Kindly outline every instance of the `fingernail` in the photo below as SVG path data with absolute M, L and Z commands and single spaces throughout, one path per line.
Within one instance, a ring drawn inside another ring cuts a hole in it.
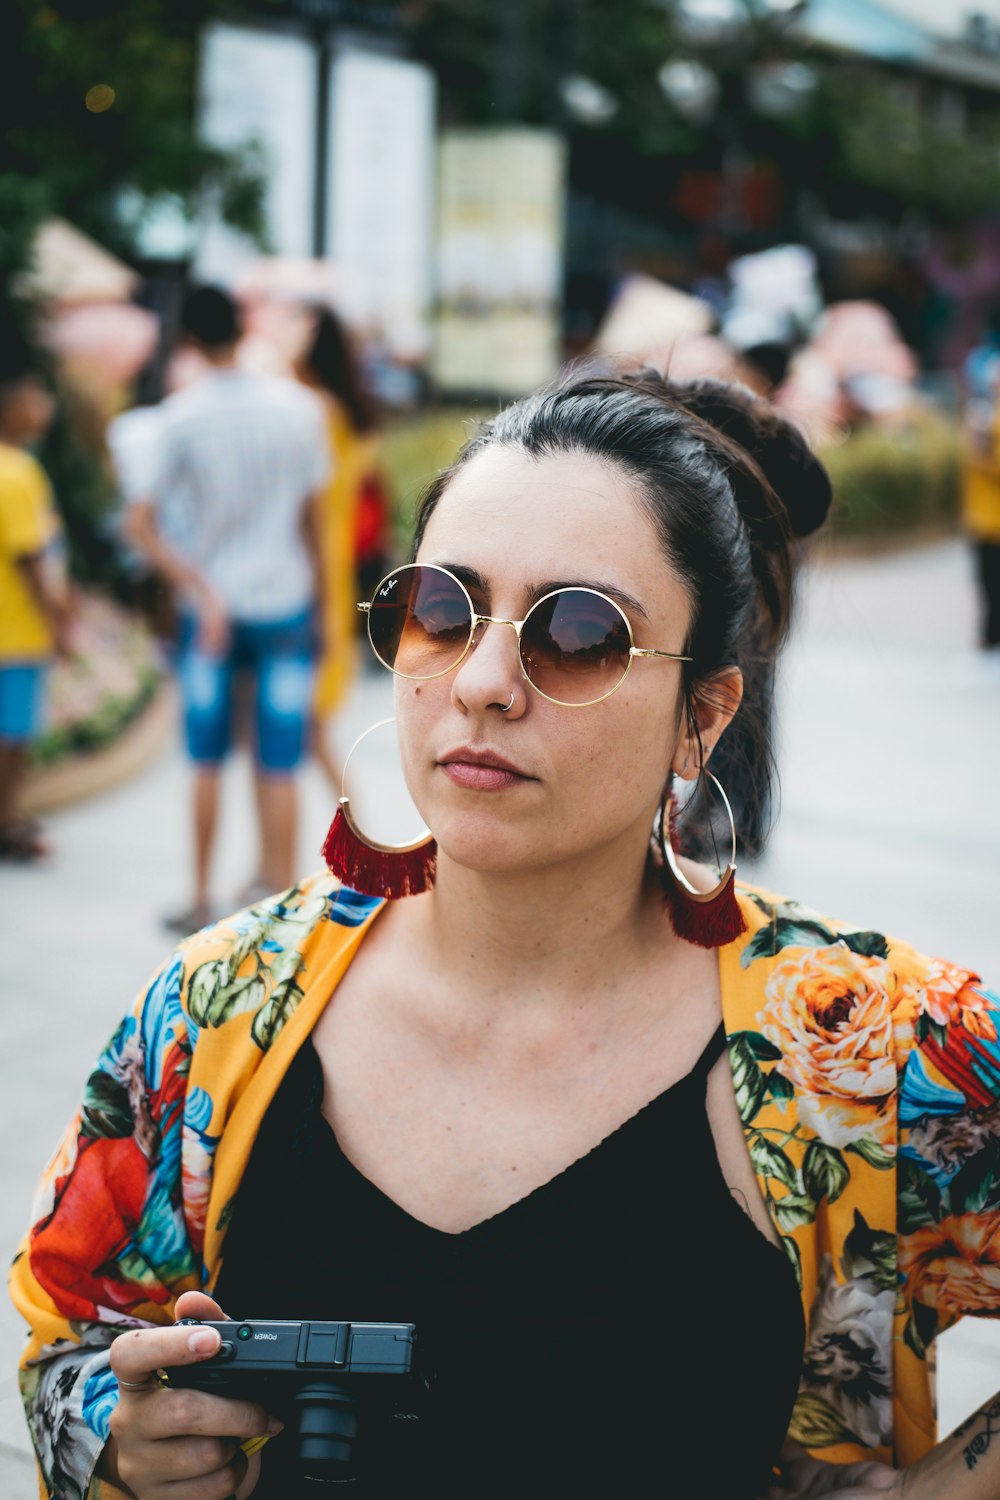
M 215 1353 L 220 1343 L 220 1337 L 214 1330 L 200 1329 L 192 1333 L 188 1339 L 188 1349 L 195 1353 Z
M 283 1430 L 284 1424 L 280 1419 L 270 1416 L 268 1420 L 266 1431 L 268 1435 L 276 1435 Z

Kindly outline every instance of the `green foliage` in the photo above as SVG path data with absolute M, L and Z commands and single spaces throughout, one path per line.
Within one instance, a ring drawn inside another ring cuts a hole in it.
M 56 381 L 56 416 L 37 453 L 49 479 L 63 520 L 71 573 L 80 582 L 101 585 L 120 595 L 126 587 L 118 553 L 107 530 L 107 520 L 118 500 L 108 467 L 102 460 L 103 442 L 99 429 L 101 418 L 79 390 L 66 383 Z
M 807 1146 L 803 1162 L 803 1180 L 807 1191 L 817 1202 L 825 1196 L 831 1204 L 838 1198 L 847 1185 L 850 1175 L 841 1152 L 816 1139 Z
M 105 699 L 91 715 L 76 722 L 64 724 L 44 732 L 31 746 L 31 764 L 38 768 L 52 765 L 72 754 L 99 750 L 113 743 L 140 714 L 152 699 L 162 679 L 160 671 L 151 666 L 143 669 L 131 696 L 114 695 Z
M 34 183 L 47 211 L 60 214 L 124 254 L 132 247 L 116 213 L 117 194 L 127 186 L 149 195 L 172 192 L 191 205 L 201 190 L 215 188 L 224 214 L 249 233 L 261 233 L 262 189 L 258 163 L 252 154 L 221 152 L 198 141 L 195 118 L 196 54 L 198 30 L 222 8 L 217 0 L 8 0 L 0 10 L 0 88 L 4 104 L 0 125 L 0 172 Z M 91 91 L 104 85 L 103 98 Z
M 477 422 L 490 415 L 485 410 L 454 407 L 428 408 L 416 415 L 398 418 L 389 425 L 380 441 L 379 454 L 394 508 L 393 524 L 400 553 L 406 554 L 412 534 L 416 507 L 422 493 L 432 479 L 450 464 L 463 444 L 473 435 Z
M 933 412 L 922 412 L 919 417 L 892 429 L 871 426 L 859 429 L 842 441 L 825 446 L 820 454 L 831 475 L 835 493 L 833 528 L 839 536 L 901 535 L 932 525 L 952 522 L 957 512 L 960 471 L 961 438 L 955 423 Z M 384 432 L 379 450 L 394 504 L 394 526 L 400 553 L 405 553 L 411 537 L 416 504 L 429 481 L 449 465 L 464 442 L 473 434 L 477 422 L 490 417 L 484 408 L 430 407 L 416 414 L 395 419 Z M 802 917 L 782 919 L 778 927 L 763 928 L 744 955 L 744 964 L 759 954 L 771 954 L 794 939 L 812 946 L 842 939 L 856 952 L 877 956 L 884 953 L 884 940 L 878 934 L 835 934 L 821 924 Z
M 871 68 L 831 67 L 824 74 L 824 101 L 829 128 L 837 142 L 839 159 L 835 170 L 853 196 L 853 216 L 874 207 L 883 219 L 923 213 L 937 223 L 961 223 L 980 214 L 1000 197 L 1000 109 L 981 109 L 965 124 L 951 123 L 928 110 L 913 82 L 890 77 Z M 858 189 L 866 190 L 870 202 L 858 201 Z
M 901 533 L 952 520 L 957 512 L 960 475 L 961 438 L 955 424 L 930 412 L 892 429 L 871 426 L 854 432 L 843 442 L 825 447 L 820 454 L 830 473 L 835 493 L 834 526 L 839 533 L 864 535 Z
M 13 294 L 18 278 L 26 272 L 30 263 L 31 248 L 38 229 L 50 211 L 50 196 L 43 181 L 0 171 L 0 306 L 6 316 L 14 316 L 22 325 L 22 332 L 29 332 L 32 311 Z

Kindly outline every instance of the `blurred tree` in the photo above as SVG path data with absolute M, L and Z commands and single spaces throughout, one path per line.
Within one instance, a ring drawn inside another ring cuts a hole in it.
M 732 40 L 711 42 L 683 33 L 680 0 L 409 0 L 401 7 L 410 26 L 411 45 L 436 68 L 446 123 L 558 123 L 572 139 L 577 184 L 662 224 L 676 223 L 672 189 L 681 170 L 717 171 L 735 128 L 746 159 L 771 162 L 781 183 L 790 222 L 799 192 L 820 198 L 832 213 L 850 218 L 870 214 L 892 222 L 922 214 L 931 222 L 960 222 L 996 199 L 1000 182 L 1000 101 L 984 91 L 971 100 L 966 127 L 934 102 L 936 83 L 911 70 L 823 52 L 794 30 L 795 6 L 741 1 L 744 17 Z M 687 115 L 665 95 L 661 74 L 664 64 L 677 56 L 702 65 L 715 80 L 716 98 L 701 112 Z M 751 75 L 784 62 L 806 62 L 817 86 L 793 110 L 772 109 Z M 567 90 L 566 82 L 583 80 L 590 89 Z
M 141 220 L 121 212 L 126 191 L 133 204 L 171 193 L 192 211 L 200 193 L 210 189 L 227 221 L 262 240 L 263 180 L 253 150 L 222 152 L 198 140 L 195 113 L 198 30 L 222 7 L 213 0 L 0 0 L 0 315 L 14 319 L 30 337 L 36 310 L 26 301 L 18 278 L 28 265 L 37 228 L 50 215 L 63 216 L 120 255 L 134 257 Z M 105 520 L 116 495 L 104 456 L 102 435 L 83 393 L 59 382 L 53 371 L 59 394 L 57 416 L 40 455 L 52 480 L 66 526 L 72 570 L 77 578 L 121 590 L 125 578 Z
M 220 0 L 4 0 L 0 8 L 0 194 L 13 191 L 2 182 L 11 177 L 37 185 L 37 200 L 49 213 L 59 213 L 122 254 L 131 251 L 130 231 L 117 212 L 117 196 L 127 187 L 151 196 L 174 193 L 190 206 L 206 186 L 216 191 L 225 218 L 257 237 L 262 233 L 262 180 L 253 152 L 224 153 L 198 141 L 195 117 L 197 31 L 220 7 Z
M 896 221 L 919 214 L 934 224 L 959 224 L 977 217 L 1000 201 L 1000 105 L 980 96 L 964 108 L 934 110 L 916 80 L 866 67 L 844 66 L 826 68 L 818 108 L 818 124 L 835 145 L 830 162 L 833 171 L 827 186 L 829 209 L 850 218 L 869 213 Z

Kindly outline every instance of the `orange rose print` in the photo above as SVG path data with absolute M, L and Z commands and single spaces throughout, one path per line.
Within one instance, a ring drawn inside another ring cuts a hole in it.
M 909 1297 L 936 1309 L 943 1320 L 950 1320 L 967 1313 L 1000 1313 L 1000 1210 L 987 1213 L 954 1215 L 915 1231 L 900 1241 L 899 1269 L 907 1279 Z
M 990 1041 L 997 1040 L 997 1031 L 986 999 L 974 987 L 979 981 L 977 975 L 937 958 L 929 961 L 925 975 L 921 981 L 910 980 L 900 989 L 900 1001 L 909 1007 L 914 1004 L 918 1012 L 924 1012 L 938 1025 L 961 1024 L 971 1035 Z
M 757 1017 L 761 1032 L 783 1054 L 776 1066 L 797 1091 L 800 1116 L 826 1144 L 840 1148 L 862 1138 L 872 1138 L 885 1148 L 894 1147 L 896 1070 L 893 1046 L 893 1008 L 890 999 L 891 971 L 883 959 L 856 954 L 841 943 L 804 950 L 776 965 L 765 987 L 765 1006 Z

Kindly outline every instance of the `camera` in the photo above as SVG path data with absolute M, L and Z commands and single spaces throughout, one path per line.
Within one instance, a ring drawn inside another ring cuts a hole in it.
M 400 1429 L 417 1419 L 421 1386 L 413 1371 L 414 1324 L 393 1322 L 245 1321 L 182 1319 L 181 1324 L 197 1324 L 219 1330 L 222 1344 L 215 1355 L 196 1364 L 168 1368 L 170 1384 L 259 1402 L 285 1423 L 295 1447 L 301 1477 L 326 1482 L 350 1481 L 364 1464 L 364 1451 L 398 1443 Z

